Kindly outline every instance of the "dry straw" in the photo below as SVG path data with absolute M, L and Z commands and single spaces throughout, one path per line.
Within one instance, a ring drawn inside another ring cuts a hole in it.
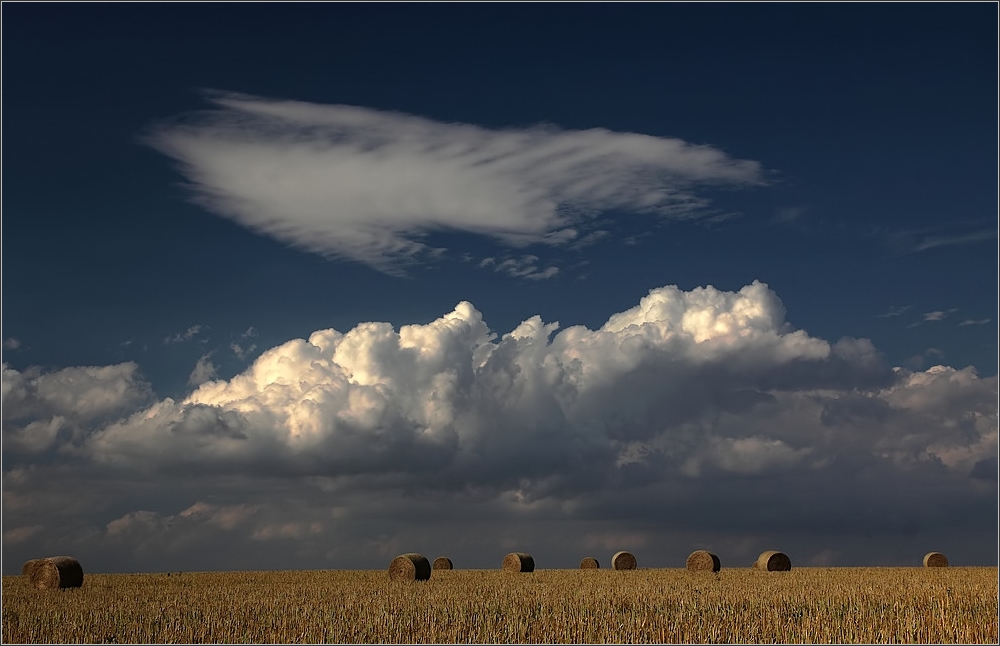
M 532 572 L 534 569 L 534 561 L 531 555 L 524 553 L 516 553 L 508 553 L 503 560 L 502 565 L 502 569 L 506 571 L 519 572 Z
M 396 557 L 391 562 L 389 566 L 389 576 L 391 580 L 404 580 L 408 581 L 429 579 L 431 574 L 431 566 L 429 561 L 422 555 L 415 553 L 408 553 Z
M 948 559 L 941 552 L 930 552 L 923 557 L 923 567 L 949 567 Z
M 585 557 L 580 564 L 580 569 L 599 569 L 600 567 L 599 561 L 593 557 Z
M 432 569 L 437 570 L 449 570 L 453 569 L 453 565 L 452 560 L 446 557 L 442 556 L 435 559 L 432 565 Z
M 30 577 L 31 573 L 38 565 L 44 561 L 44 559 L 32 559 L 25 562 L 22 567 L 22 575 Z
M 618 551 L 612 558 L 612 566 L 613 570 L 635 570 L 637 565 L 634 555 L 626 551 Z
M 721 563 L 719 557 L 712 553 L 706 550 L 697 550 L 689 555 L 686 562 L 686 569 L 692 571 L 704 571 L 719 572 L 721 568 Z
M 66 556 L 58 556 L 34 560 L 34 565 L 28 568 L 28 574 L 31 584 L 38 589 L 53 589 L 77 587 L 81 587 L 83 582 L 83 571 L 79 562 L 74 558 Z M 27 567 L 31 560 L 24 565 Z
M 770 571 L 789 571 L 791 568 L 790 558 L 781 551 L 764 551 L 759 557 L 755 563 L 755 568 L 759 570 Z

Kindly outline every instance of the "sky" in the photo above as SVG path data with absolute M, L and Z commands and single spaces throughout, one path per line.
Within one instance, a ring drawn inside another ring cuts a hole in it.
M 998 564 L 997 4 L 993 3 L 612 4 L 208 3 L 4 3 L 2 7 L 2 572 L 16 575 L 27 558 L 71 554 L 90 572 L 384 568 L 400 552 L 450 557 L 458 568 L 496 568 L 508 551 L 530 552 L 539 568 L 574 568 L 583 557 L 631 550 L 641 567 L 682 567 L 690 551 L 709 548 L 726 567 L 746 567 L 764 550 L 782 550 L 796 566 L 915 566 L 933 549 L 957 566 Z

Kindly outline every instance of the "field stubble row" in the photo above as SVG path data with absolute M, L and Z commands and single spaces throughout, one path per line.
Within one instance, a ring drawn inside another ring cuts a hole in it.
M 488 570 L 435 571 L 430 581 L 391 582 L 384 571 L 314 571 L 159 574 L 88 574 L 82 589 L 41 591 L 30 588 L 25 577 L 3 577 L 2 637 L 4 643 L 319 643 L 853 643 L 998 643 L 997 568 L 798 568 L 790 572 L 772 573 L 738 569 L 696 573 L 677 569 L 642 569 L 626 572 L 602 570 L 541 570 L 525 574 Z

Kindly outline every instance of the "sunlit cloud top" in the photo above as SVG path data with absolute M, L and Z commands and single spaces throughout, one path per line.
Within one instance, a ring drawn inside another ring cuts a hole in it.
M 562 244 L 578 238 L 580 226 L 598 213 L 617 209 L 672 218 L 695 218 L 709 203 L 697 188 L 707 185 L 763 185 L 765 177 L 759 162 L 734 159 L 715 148 L 674 139 L 602 129 L 564 130 L 551 126 L 492 130 L 471 124 L 445 123 L 395 112 L 212 92 L 206 96 L 216 109 L 183 116 L 153 127 L 145 142 L 178 161 L 198 201 L 208 209 L 255 230 L 316 253 L 356 260 L 392 274 L 430 249 L 420 238 L 437 229 L 481 234 L 514 246 L 536 243 Z

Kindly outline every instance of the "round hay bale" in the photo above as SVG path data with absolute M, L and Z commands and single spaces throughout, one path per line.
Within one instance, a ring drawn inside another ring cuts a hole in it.
M 613 570 L 632 570 L 636 569 L 637 563 L 634 555 L 626 551 L 618 551 L 612 558 L 612 566 Z
M 449 570 L 453 569 L 453 564 L 451 560 L 446 557 L 442 556 L 435 559 L 432 564 L 432 569 L 437 570 Z
M 949 564 L 947 558 L 941 552 L 930 552 L 923 557 L 923 567 L 948 567 Z
M 31 572 L 42 562 L 45 560 L 43 559 L 32 559 L 25 562 L 22 567 L 22 575 L 30 577 Z
M 580 561 L 580 569 L 599 569 L 600 567 L 599 561 L 593 557 L 586 557 Z
M 422 555 L 415 553 L 408 553 L 396 557 L 391 562 L 388 569 L 390 579 L 395 580 L 405 580 L 409 581 L 418 580 L 426 580 L 430 578 L 431 572 L 431 566 L 429 561 Z
M 789 557 L 782 552 L 773 550 L 763 552 L 759 557 L 755 564 L 757 569 L 765 571 L 789 571 L 791 568 L 791 563 Z
M 721 568 L 721 563 L 719 557 L 712 553 L 706 550 L 697 550 L 689 555 L 686 562 L 686 569 L 692 571 L 704 571 L 719 572 Z
M 502 569 L 506 571 L 519 572 L 532 572 L 534 569 L 534 561 L 531 555 L 524 553 L 515 553 L 508 553 L 503 560 L 502 565 Z
M 31 584 L 38 589 L 55 589 L 77 587 L 81 587 L 83 580 L 83 571 L 79 562 L 74 558 L 66 556 L 58 556 L 41 559 L 34 565 L 29 574 Z

